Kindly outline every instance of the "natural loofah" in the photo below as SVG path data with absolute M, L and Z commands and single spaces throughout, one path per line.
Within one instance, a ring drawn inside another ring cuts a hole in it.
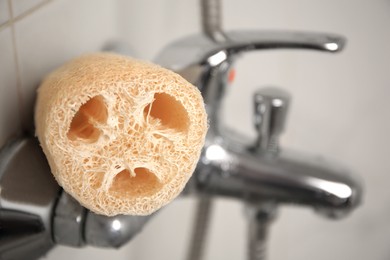
M 207 128 L 207 118 L 200 92 L 193 86 L 177 74 L 156 65 L 113 54 L 103 53 L 84 56 L 71 61 L 49 75 L 39 88 L 35 114 L 36 133 L 50 165 L 52 172 L 59 184 L 85 207 L 97 213 L 110 216 L 119 214 L 142 215 L 150 214 L 172 200 L 181 192 L 194 170 L 202 149 Z

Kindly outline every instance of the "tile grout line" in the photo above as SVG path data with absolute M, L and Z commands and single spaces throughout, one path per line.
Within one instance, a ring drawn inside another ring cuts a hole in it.
M 6 22 L 2 24 L 0 24 L 0 31 L 8 27 L 8 26 L 12 26 L 14 23 L 19 21 L 38 10 L 42 7 L 49 3 L 53 1 L 54 0 L 46 0 L 27 10 L 21 14 L 16 17 L 13 17 L 13 15 L 9 14 L 10 15 L 10 19 Z M 12 12 L 11 6 L 12 2 L 12 0 L 8 0 L 8 8 L 9 12 Z
M 20 66 L 18 56 L 16 40 L 15 26 L 13 18 L 13 15 L 12 0 L 8 0 L 9 6 L 10 17 L 11 21 L 10 26 L 12 40 L 13 52 L 16 74 L 16 83 L 18 100 L 19 106 L 18 104 L 19 114 L 19 123 L 23 131 L 25 128 L 23 121 L 24 123 L 24 105 L 22 92 L 21 79 Z
M 7 0 L 8 5 L 6 6 L 8 7 L 7 10 L 9 18 L 7 21 L 1 24 L 0 25 L 0 32 L 3 28 L 4 29 L 12 23 L 12 17 L 10 4 L 11 0 Z
M 8 0 L 8 9 L 10 17 L 9 21 L 5 25 L 7 26 L 0 26 L 0 30 L 5 28 L 8 26 L 10 27 L 12 40 L 13 52 L 14 59 L 15 63 L 16 77 L 16 82 L 18 102 L 19 103 L 18 107 L 19 113 L 19 123 L 21 127 L 22 131 L 27 131 L 28 127 L 25 123 L 26 112 L 24 108 L 25 107 L 22 87 L 21 72 L 19 59 L 19 55 L 17 49 L 17 44 L 15 26 L 15 22 L 19 21 L 38 10 L 53 0 L 46 0 L 35 6 L 18 16 L 14 17 L 13 7 L 12 0 Z
M 44 0 L 44 1 L 27 10 L 21 14 L 14 18 L 13 17 L 13 21 L 14 23 L 19 21 L 29 15 L 40 9 L 40 8 L 53 1 L 54 0 Z M 12 2 L 12 0 L 10 0 L 8 1 Z
M 6 28 L 12 23 L 10 18 L 9 20 L 5 22 L 0 25 L 0 31 Z

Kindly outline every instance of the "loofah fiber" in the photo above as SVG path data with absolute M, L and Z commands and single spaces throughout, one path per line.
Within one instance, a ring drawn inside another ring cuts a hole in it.
M 96 213 L 111 216 L 119 214 L 140 215 L 147 215 L 152 213 L 174 199 L 182 190 L 195 169 L 204 141 L 207 128 L 207 118 L 200 91 L 177 74 L 153 64 L 109 53 L 98 53 L 79 57 L 69 62 L 50 74 L 39 87 L 35 113 L 36 133 L 50 165 L 53 175 L 61 186 L 84 206 Z

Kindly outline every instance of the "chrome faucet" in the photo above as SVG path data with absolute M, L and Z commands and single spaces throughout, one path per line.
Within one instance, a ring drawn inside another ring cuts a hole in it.
M 298 152 L 280 148 L 278 144 L 279 135 L 283 132 L 290 96 L 287 92 L 277 88 L 269 88 L 261 89 L 254 94 L 254 125 L 257 132 L 257 138 L 252 140 L 229 129 L 223 124 L 220 113 L 223 99 L 229 82 L 229 73 L 242 52 L 287 48 L 292 49 L 314 50 L 333 53 L 343 50 L 345 41 L 342 37 L 328 34 L 292 32 L 275 32 L 239 31 L 219 33 L 216 35 L 223 35 L 224 40 L 216 40 L 206 34 L 191 36 L 175 42 L 164 49 L 157 59 L 158 63 L 177 72 L 199 88 L 204 98 L 210 124 L 205 146 L 195 174 L 188 188 L 189 193 L 207 193 L 211 195 L 226 196 L 242 200 L 255 207 L 266 205 L 257 209 L 264 214 L 264 209 L 272 215 L 269 204 L 293 203 L 312 207 L 321 213 L 334 218 L 344 216 L 356 207 L 361 201 L 362 189 L 360 181 L 345 168 L 318 156 L 304 155 Z
M 228 75 L 239 55 L 243 52 L 283 48 L 308 49 L 332 53 L 342 50 L 345 40 L 341 37 L 327 34 L 287 32 L 231 32 L 223 34 L 228 38 L 223 42 L 217 42 L 204 35 L 191 36 L 176 42 L 167 47 L 158 58 L 157 62 L 179 73 L 199 88 L 204 98 L 210 122 L 210 126 L 205 145 L 195 178 L 199 189 L 206 192 L 249 200 L 270 199 L 276 202 L 291 202 L 308 205 L 320 210 L 330 216 L 337 217 L 350 211 L 360 202 L 361 192 L 360 182 L 345 169 L 320 157 L 303 155 L 297 152 L 279 148 L 278 139 L 283 130 L 290 96 L 281 89 L 271 88 L 259 90 L 254 96 L 254 123 L 258 135 L 256 140 L 251 140 L 234 132 L 223 125 L 220 113 L 222 101 L 228 84 Z

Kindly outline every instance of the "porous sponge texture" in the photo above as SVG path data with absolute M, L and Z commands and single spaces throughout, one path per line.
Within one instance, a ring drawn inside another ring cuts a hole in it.
M 60 185 L 84 206 L 96 213 L 111 216 L 119 214 L 140 215 L 147 215 L 152 213 L 174 199 L 182 190 L 195 169 L 204 141 L 207 129 L 207 118 L 200 91 L 177 74 L 153 64 L 109 53 L 98 53 L 82 56 L 69 62 L 50 74 L 39 87 L 35 113 L 36 132 L 53 174 Z

